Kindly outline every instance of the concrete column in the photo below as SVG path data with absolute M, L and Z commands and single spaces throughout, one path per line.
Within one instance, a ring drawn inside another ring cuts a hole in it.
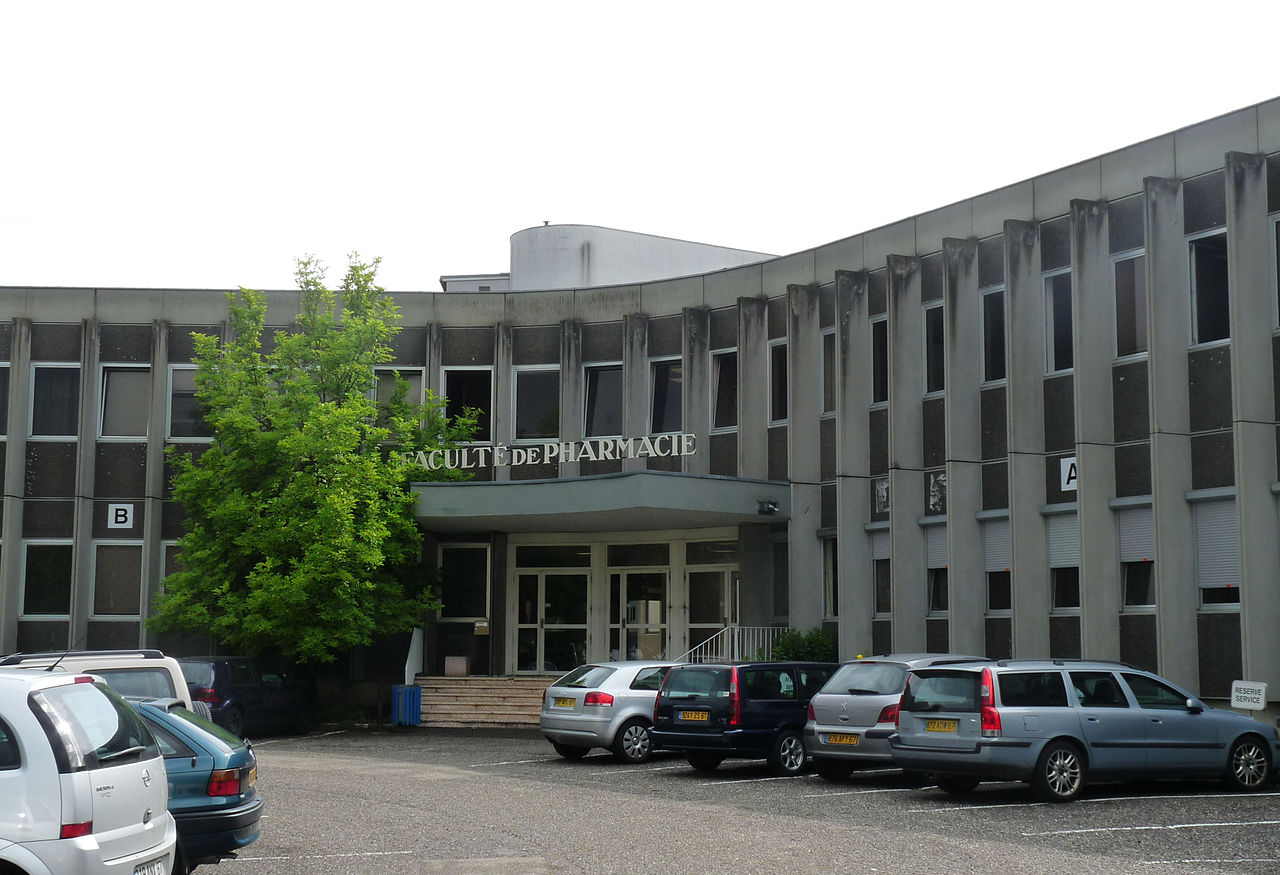
M 93 501 L 95 473 L 97 420 L 101 386 L 99 370 L 99 322 L 95 319 L 84 319 L 82 323 L 80 365 L 80 397 L 79 401 L 75 509 L 73 528 L 73 567 L 71 609 L 71 647 L 81 647 L 86 645 L 88 618 L 93 606 Z
M 923 460 L 923 318 L 919 258 L 891 254 L 888 259 L 889 437 L 890 544 L 892 589 L 893 649 L 902 652 L 926 650 L 926 570 L 924 529 L 918 524 L 925 511 Z
M 515 408 L 515 391 L 513 365 L 513 347 L 512 326 L 506 322 L 497 324 L 495 332 L 493 408 L 491 415 L 491 427 L 494 443 L 510 445 L 514 438 Z M 494 466 L 494 482 L 505 482 L 511 479 L 510 466 Z
M 1194 536 L 1191 508 L 1184 496 L 1192 489 L 1187 347 L 1191 337 L 1188 248 L 1184 233 L 1182 186 L 1180 180 L 1151 178 L 1144 179 L 1148 305 L 1148 372 L 1151 419 L 1151 452 L 1159 672 L 1193 691 L 1199 687 L 1197 624 L 1198 595 L 1194 567 Z
M 169 396 L 168 359 L 170 323 L 165 320 L 155 320 L 152 326 L 150 362 L 151 369 L 150 425 L 148 430 L 145 474 L 145 497 L 143 505 L 144 554 L 143 559 L 143 623 L 149 617 L 154 600 L 161 590 L 166 571 L 163 543 L 163 497 L 166 493 L 165 442 Z M 150 642 L 153 636 L 143 628 L 143 642 Z
M 441 327 L 439 323 L 426 323 L 426 348 L 424 352 L 424 359 L 426 366 L 425 388 L 438 398 L 444 395 L 442 353 L 443 346 L 441 332 Z M 495 406 L 491 397 L 491 408 Z M 492 409 L 490 413 L 492 418 Z
M 1121 604 L 1118 537 L 1114 513 L 1108 503 L 1116 495 L 1113 411 L 1112 370 L 1115 353 L 1114 304 L 1111 286 L 1107 202 L 1075 200 L 1071 201 L 1074 400 L 1078 478 L 1077 499 L 1080 546 L 1081 652 L 1090 658 L 1118 660 L 1120 656 L 1119 615 Z
M 9 363 L 9 401 L 6 432 L 3 492 L 3 515 L 0 531 L 4 546 L 0 551 L 0 580 L 6 585 L 0 586 L 0 652 L 9 653 L 17 649 L 17 625 L 23 581 L 21 575 L 24 549 L 22 539 L 27 437 L 27 416 L 30 408 L 31 320 L 16 318 L 12 323 Z
M 766 479 L 768 475 L 768 324 L 767 301 L 762 298 L 739 298 L 738 384 L 738 475 L 743 478 Z
M 693 455 L 683 457 L 682 469 L 685 473 L 709 474 L 711 460 L 709 437 L 711 425 L 710 419 L 711 375 L 710 340 L 710 310 L 706 307 L 687 307 L 682 310 L 684 327 L 682 359 L 683 381 L 683 408 L 682 413 L 683 431 L 696 436 L 697 448 Z
M 787 285 L 788 317 L 788 467 L 791 490 L 792 515 L 789 524 L 788 581 L 789 589 L 789 621 L 793 628 L 806 630 L 821 624 L 824 616 L 823 557 L 818 531 L 821 526 L 820 421 L 822 410 L 822 349 L 818 285 Z
M 1235 476 L 1240 548 L 1242 649 L 1245 679 L 1268 683 L 1272 702 L 1280 698 L 1280 588 L 1276 585 L 1280 559 L 1276 498 L 1270 488 L 1277 478 L 1276 453 L 1276 413 L 1273 369 L 1257 366 L 1272 356 L 1273 340 L 1270 320 L 1264 318 L 1274 303 L 1275 290 L 1271 273 L 1266 164 L 1265 155 L 1230 153 L 1226 155 L 1227 178 L 1228 254 Z
M 947 514 L 950 650 L 955 653 L 985 654 L 986 578 L 982 532 L 977 514 L 982 510 L 981 393 L 983 356 L 981 298 L 978 292 L 977 239 L 944 239 L 944 320 L 946 384 Z
M 868 414 L 871 395 L 869 378 L 871 335 L 868 300 L 868 273 L 836 271 L 836 304 L 837 398 L 836 411 L 837 471 L 837 542 L 839 578 L 839 601 L 838 622 L 839 658 L 843 660 L 872 652 L 872 618 L 874 611 L 874 568 L 870 538 L 865 528 L 870 516 L 870 492 Z
M 1034 223 L 1009 219 L 1005 222 L 1006 328 L 1007 373 L 1008 467 L 1012 565 L 1013 656 L 1047 657 L 1049 637 L 1050 587 L 1046 525 L 1041 509 L 1045 499 L 1044 423 L 1045 307 L 1037 230 Z
M 584 435 L 584 387 L 581 342 L 581 324 L 570 319 L 561 322 L 560 375 L 560 440 L 565 442 L 580 441 Z M 580 462 L 574 461 L 560 461 L 559 468 L 559 477 L 577 477 L 580 470 Z
M 624 404 L 623 417 L 624 437 L 644 436 L 650 434 L 649 407 L 649 390 L 650 380 L 647 350 L 647 327 L 648 317 L 643 314 L 627 314 L 623 320 L 623 340 Z M 642 458 L 625 459 L 622 464 L 622 471 L 638 471 L 647 469 L 647 461 Z

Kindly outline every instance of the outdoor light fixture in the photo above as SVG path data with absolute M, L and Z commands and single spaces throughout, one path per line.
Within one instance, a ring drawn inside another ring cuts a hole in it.
M 773 515 L 777 513 L 779 508 L 779 502 L 770 500 L 758 500 L 758 514 L 765 515 Z

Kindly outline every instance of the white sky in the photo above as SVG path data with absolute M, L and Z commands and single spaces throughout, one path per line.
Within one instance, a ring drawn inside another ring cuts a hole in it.
M 598 225 L 780 254 L 807 249 L 1280 95 L 1276 42 L 1280 2 L 1193 4 L 1176 2 L 859 3 L 769 2 L 375 2 L 27 2 L 0 4 L 0 286 L 292 288 L 293 258 L 311 252 L 329 264 L 336 283 L 349 251 L 383 258 L 380 282 L 391 290 L 439 290 L 439 275 L 507 271 L 511 233 L 544 222 Z

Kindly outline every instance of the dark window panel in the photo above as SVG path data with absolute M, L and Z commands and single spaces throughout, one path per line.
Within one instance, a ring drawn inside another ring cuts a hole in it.
M 516 396 L 515 439 L 542 439 L 557 438 L 559 434 L 559 403 L 560 375 L 558 370 L 540 370 L 536 371 L 520 371 L 516 373 Z
M 621 322 L 587 324 L 582 326 L 582 360 L 587 361 L 604 361 L 619 360 L 623 358 L 623 327 Z M 736 324 L 735 322 L 734 343 L 729 345 L 736 345 Z
M 491 440 L 492 382 L 492 371 L 486 370 L 446 370 L 444 377 L 444 392 L 446 400 L 446 415 L 452 418 L 460 415 L 465 408 L 474 408 L 480 411 L 477 421 L 477 428 L 473 437 L 475 441 L 487 442 Z
M 886 320 L 878 320 L 871 323 L 872 387 L 872 403 L 881 403 L 888 401 L 888 337 Z
M 34 371 L 31 434 L 37 436 L 75 437 L 78 432 L 79 394 L 80 371 L 78 367 L 43 367 L 37 366 Z
M 737 395 L 738 391 L 737 352 L 730 352 L 713 356 L 713 428 L 728 428 L 737 426 Z
M 1072 280 L 1071 274 L 1065 273 L 1046 278 L 1045 283 L 1047 296 L 1046 312 L 1050 321 L 1049 344 L 1049 367 L 1051 371 L 1070 370 L 1073 366 Z
M 943 308 L 939 306 L 925 309 L 925 360 L 926 392 L 936 392 L 945 390 L 945 361 L 943 315 Z
M 984 288 L 1004 283 L 1005 279 L 1004 254 L 1004 235 L 1001 234 L 978 241 L 978 277 L 979 287 Z
M 512 329 L 512 347 L 513 365 L 529 365 L 558 363 L 560 359 L 560 346 L 561 330 L 559 326 L 537 326 L 533 327 L 517 327 Z
M 1000 291 L 986 294 L 982 297 L 983 341 L 983 381 L 998 381 L 1006 378 L 1006 359 L 1004 293 Z
M 871 317 L 887 314 L 887 269 L 883 268 L 869 272 L 868 277 L 868 312 Z
M 1225 233 L 1194 240 L 1190 243 L 1192 286 L 1195 315 L 1195 342 L 1203 343 L 1230 338 L 1230 330 L 1228 287 L 1228 263 Z
M 770 346 L 770 420 L 775 422 L 786 420 L 788 416 L 788 399 L 787 346 L 784 342 Z
M 673 433 L 682 431 L 682 400 L 683 364 L 679 359 L 661 362 L 653 362 L 651 372 L 651 414 L 650 431 L 654 434 Z
M 1070 243 L 1070 216 L 1064 216 L 1043 222 L 1039 224 L 1040 242 L 1041 271 L 1047 271 L 1069 267 L 1071 258 Z
M 73 548 L 71 544 L 27 544 L 23 603 L 22 610 L 24 615 L 65 615 L 70 613 Z
M 941 300 L 943 296 L 943 284 L 944 266 L 942 252 L 927 255 L 921 258 L 921 302 L 926 303 Z
M 1116 321 L 1116 344 L 1118 356 L 1131 355 L 1147 351 L 1147 295 L 1145 269 L 1145 255 L 1116 262 L 1114 266 L 1114 278 Z
M 1184 233 L 1191 234 L 1226 225 L 1226 208 L 1225 169 L 1183 181 Z
M 1145 196 L 1140 194 L 1108 203 L 1109 241 L 1109 250 L 1112 254 L 1145 247 Z
M 478 327 L 474 328 L 445 328 L 440 331 L 442 365 L 493 365 L 495 352 L 495 331 L 493 327 Z
M 584 390 L 585 402 L 585 434 L 590 437 L 621 436 L 623 431 L 623 369 L 621 365 L 606 366 L 587 367 Z

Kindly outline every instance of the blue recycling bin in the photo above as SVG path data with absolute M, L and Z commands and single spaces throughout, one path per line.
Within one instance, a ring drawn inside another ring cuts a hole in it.
M 421 688 L 416 685 L 393 685 L 392 690 L 391 725 L 418 726 L 421 722 Z

